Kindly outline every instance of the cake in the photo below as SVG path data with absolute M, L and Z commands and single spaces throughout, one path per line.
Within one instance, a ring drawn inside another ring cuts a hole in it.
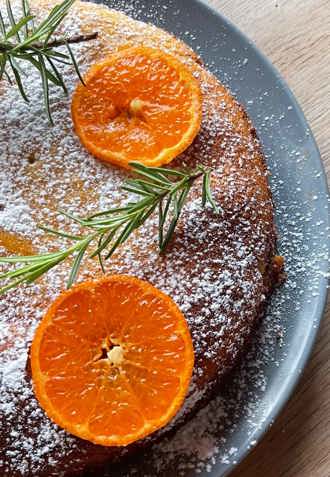
M 49 304 L 64 287 L 69 265 L 65 264 L 47 274 L 36 284 L 23 286 L 1 297 L 0 356 L 1 389 L 0 396 L 0 474 L 5 477 L 80 476 L 85 470 L 92 469 L 100 475 L 105 464 L 123 459 L 126 455 L 174 430 L 192 416 L 215 394 L 221 383 L 242 356 L 265 310 L 266 304 L 276 282 L 276 240 L 271 193 L 268 185 L 266 164 L 256 132 L 245 111 L 216 77 L 205 69 L 200 58 L 184 43 L 155 26 L 136 21 L 121 13 L 102 6 L 78 1 L 74 4 L 62 27 L 67 34 L 98 32 L 97 40 L 73 47 L 82 71 L 120 48 L 139 45 L 162 49 L 186 64 L 200 84 L 203 95 L 203 118 L 200 132 L 190 147 L 172 162 L 173 167 L 193 167 L 199 164 L 212 168 L 212 187 L 215 200 L 220 206 L 220 213 L 216 214 L 210 209 L 202 209 L 198 183 L 192 188 L 191 195 L 166 254 L 159 255 L 157 244 L 157 217 L 151 217 L 116 253 L 107 266 L 107 273 L 131 274 L 146 280 L 172 297 L 188 320 L 195 351 L 195 366 L 189 391 L 182 409 L 167 427 L 141 442 L 122 448 L 101 447 L 72 436 L 52 423 L 43 412 L 33 394 L 29 364 L 29 349 L 35 328 Z M 31 99 L 29 106 L 24 102 L 15 86 L 11 86 L 5 81 L 0 81 L 0 248 L 1 254 L 31 254 L 62 247 L 65 239 L 52 237 L 38 228 L 39 222 L 55 227 L 63 225 L 58 209 L 85 215 L 126 201 L 119 189 L 128 172 L 96 160 L 81 145 L 73 130 L 70 112 L 70 97 L 77 81 L 70 68 L 63 67 L 70 93 L 67 99 L 58 88 L 50 91 L 54 125 L 50 127 L 43 109 L 39 73 L 31 68 L 25 81 L 26 91 Z M 91 259 L 79 276 L 79 280 L 101 276 L 98 264 Z M 37 16 L 43 17 L 54 3 L 47 0 L 35 0 L 30 4 Z M 65 226 L 75 232 L 75 226 L 68 221 Z

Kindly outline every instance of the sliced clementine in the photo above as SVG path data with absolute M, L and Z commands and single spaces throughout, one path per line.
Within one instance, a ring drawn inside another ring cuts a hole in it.
M 72 116 L 76 132 L 87 150 L 97 157 L 126 168 L 131 161 L 137 161 L 149 166 L 159 166 L 168 163 L 189 146 L 200 129 L 202 110 L 201 90 L 198 82 L 187 67 L 177 59 L 157 49 L 142 47 L 134 47 L 120 50 L 110 56 L 103 62 L 95 65 L 90 69 L 85 78 L 86 87 L 80 84 L 76 88 L 72 101 Z
M 146 436 L 167 424 L 180 408 L 186 394 L 192 374 L 194 356 L 190 333 L 184 317 L 172 299 L 147 282 L 124 275 L 116 275 L 94 282 L 85 282 L 61 294 L 52 305 L 38 326 L 31 348 L 31 362 L 34 390 L 41 406 L 55 423 L 78 437 L 106 446 L 124 446 Z

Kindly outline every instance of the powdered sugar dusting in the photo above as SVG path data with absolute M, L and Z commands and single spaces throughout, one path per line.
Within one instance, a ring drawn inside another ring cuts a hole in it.
M 227 334 L 232 333 L 229 356 L 235 358 L 248 334 L 258 308 L 262 308 L 268 291 L 263 284 L 258 262 L 268 257 L 272 225 L 269 221 L 270 197 L 254 189 L 253 177 L 244 174 L 258 146 L 258 140 L 244 137 L 233 128 L 226 112 L 226 103 L 210 78 L 197 68 L 194 73 L 201 81 L 205 97 L 203 126 L 199 140 L 181 161 L 204 162 L 217 168 L 213 177 L 217 199 L 223 207 L 220 217 L 201 209 L 198 187 L 193 190 L 191 200 L 185 211 L 174 243 L 167 257 L 159 257 L 156 239 L 156 218 L 152 218 L 109 264 L 109 272 L 129 273 L 148 280 L 172 296 L 185 314 L 191 326 L 196 356 L 196 367 L 189 395 L 181 415 L 190 410 L 206 396 L 208 390 L 204 383 L 207 366 L 222 363 L 218 351 L 228 349 Z M 33 101 L 27 106 L 13 87 L 1 92 L 0 119 L 3 123 L 0 133 L 0 229 L 19 234 L 40 250 L 63 246 L 63 240 L 51 240 L 36 228 L 41 222 L 75 231 L 75 227 L 57 213 L 58 208 L 74 212 L 81 209 L 84 214 L 119 203 L 124 198 L 119 189 L 125 174 L 116 168 L 107 167 L 92 158 L 81 146 L 73 131 L 69 111 L 71 94 L 77 79 L 67 67 L 64 72 L 70 92 L 68 100 L 58 89 L 51 88 L 51 101 L 55 126 L 50 128 L 42 108 L 39 76 L 31 70 L 25 87 Z M 174 436 L 154 445 L 143 466 L 132 463 L 130 470 L 111 467 L 110 475 L 142 475 L 166 475 L 185 476 L 192 472 L 210 472 L 217 459 L 225 465 L 234 462 L 237 449 L 232 438 L 244 419 L 246 437 L 253 443 L 255 432 L 267 415 L 268 408 L 263 397 L 267 395 L 268 370 L 277 365 L 278 339 L 283 333 L 281 319 L 287 308 L 294 305 L 298 311 L 303 306 L 306 290 L 298 286 L 311 268 L 317 272 L 327 250 L 315 250 L 307 264 L 302 252 L 308 238 L 312 242 L 319 232 L 318 226 L 307 228 L 317 209 L 317 199 L 314 194 L 307 217 L 299 215 L 300 197 L 288 207 L 282 195 L 281 171 L 274 166 L 273 185 L 277 209 L 280 216 L 281 252 L 287 257 L 288 281 L 274 297 L 271 310 L 259 331 L 249 355 L 224 391 Z M 0 402 L 1 418 L 0 439 L 4 443 L 0 452 L 0 469 L 4 476 L 78 475 L 84 470 L 84 454 L 90 456 L 94 447 L 67 434 L 46 418 L 34 397 L 26 367 L 29 347 L 36 325 L 50 302 L 63 288 L 69 265 L 64 264 L 38 284 L 24 287 L 1 298 L 0 365 L 1 386 Z M 82 70 L 125 38 L 130 41 L 153 41 L 168 51 L 175 48 L 166 37 L 152 39 L 156 29 L 120 17 L 110 36 L 106 31 L 97 42 L 96 53 L 84 45 L 74 47 Z M 66 31 L 77 32 L 86 23 L 91 26 L 98 24 L 96 10 L 85 10 L 83 23 L 74 12 L 66 21 Z M 146 13 L 142 2 L 117 2 L 116 7 L 136 16 Z M 88 262 L 80 279 L 98 274 L 96 264 Z M 178 46 L 179 53 L 188 65 L 194 63 L 193 54 Z M 290 149 L 287 154 L 296 159 L 298 167 L 303 167 L 304 160 L 299 151 Z M 269 116 L 262 124 L 268 127 L 280 119 Z M 310 294 L 318 292 L 319 283 L 317 279 L 311 285 Z M 193 42 L 196 37 L 195 32 L 186 32 L 186 37 Z M 256 177 L 264 181 L 264 171 L 254 171 Z M 248 67 L 244 55 L 237 68 Z M 224 155 L 219 161 L 219 147 Z M 156 20 L 162 24 L 162 14 Z M 228 163 L 233 166 L 227 174 Z

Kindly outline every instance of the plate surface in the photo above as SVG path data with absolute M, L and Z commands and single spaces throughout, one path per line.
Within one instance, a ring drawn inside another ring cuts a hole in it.
M 225 388 L 220 396 L 172 440 L 154 447 L 151 453 L 124 469 L 110 471 L 110 475 L 167 476 L 196 476 L 223 477 L 228 475 L 273 422 L 295 387 L 310 354 L 324 309 L 326 298 L 329 249 L 329 223 L 328 192 L 325 175 L 317 147 L 302 112 L 288 87 L 273 66 L 257 48 L 227 20 L 198 0 L 119 1 L 111 0 L 104 3 L 138 19 L 153 23 L 173 33 L 191 45 L 199 54 L 210 70 L 225 84 L 245 107 L 257 129 L 267 160 L 275 206 L 279 237 L 279 251 L 286 259 L 287 282 L 275 294 L 269 308 L 267 316 L 249 356 L 236 373 L 232 383 Z M 283 344 L 279 343 L 279 333 L 283 333 Z

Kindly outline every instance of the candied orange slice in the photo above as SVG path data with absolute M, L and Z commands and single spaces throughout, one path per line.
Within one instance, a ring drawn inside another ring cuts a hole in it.
M 201 92 L 199 84 L 190 71 L 182 62 L 158 49 L 143 47 L 124 48 L 111 55 L 104 61 L 91 67 L 85 78 L 86 86 L 78 85 L 72 98 L 72 116 L 76 132 L 86 149 L 100 159 L 127 168 L 130 161 L 137 161 L 149 166 L 160 166 L 170 162 L 190 145 L 200 129 L 202 110 Z
M 184 317 L 172 299 L 147 282 L 124 275 L 114 275 L 98 281 L 85 282 L 61 294 L 54 302 L 38 326 L 31 348 L 31 366 L 35 394 L 41 406 L 54 422 L 76 436 L 104 446 L 124 446 L 146 436 L 167 424 L 180 408 L 186 394 L 192 374 L 194 355 L 190 333 Z

